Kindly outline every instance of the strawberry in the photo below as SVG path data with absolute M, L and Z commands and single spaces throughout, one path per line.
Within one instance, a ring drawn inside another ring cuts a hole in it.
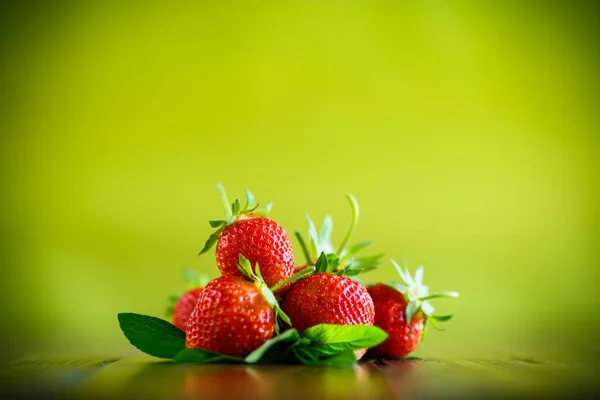
M 373 300 L 375 308 L 375 325 L 386 331 L 389 336 L 383 343 L 369 350 L 369 355 L 374 357 L 393 358 L 403 357 L 413 352 L 424 339 L 427 323 L 431 324 L 434 328 L 439 329 L 436 322 L 448 321 L 453 315 L 437 316 L 433 315 L 433 309 L 428 300 L 444 297 L 459 297 L 457 292 L 440 292 L 430 294 L 427 286 L 423 285 L 423 267 L 418 268 L 413 279 L 408 270 L 403 271 L 395 261 L 391 260 L 401 276 L 402 283 L 392 283 L 388 284 L 380 283 L 368 286 L 367 289 Z
M 198 300 L 200 294 L 202 290 L 202 287 L 196 287 L 185 292 L 180 296 L 173 308 L 173 321 L 174 325 L 185 332 L 187 329 L 187 323 L 194 308 Z
M 167 315 L 172 318 L 175 326 L 184 331 L 186 331 L 187 320 L 188 320 L 197 302 L 201 290 L 208 282 L 208 277 L 205 275 L 201 275 L 189 268 L 184 268 L 184 278 L 188 290 L 181 293 L 178 293 L 170 297 L 170 304 L 167 310 Z
M 241 255 L 240 260 L 240 266 L 246 278 L 228 275 L 217 278 L 210 282 L 201 292 L 197 303 L 188 322 L 187 328 L 186 343 L 186 348 L 199 348 L 227 355 L 242 357 L 247 355 L 272 337 L 278 329 L 276 322 L 278 315 L 285 321 L 290 321 L 280 310 L 272 294 L 262 279 L 254 274 L 250 262 Z
M 251 265 L 259 265 L 266 284 L 271 287 L 291 276 L 294 271 L 294 258 L 291 243 L 285 230 L 273 220 L 266 218 L 271 206 L 270 204 L 261 210 L 259 210 L 250 191 L 247 191 L 246 204 L 242 210 L 238 199 L 229 207 L 229 201 L 222 186 L 217 185 L 226 206 L 228 218 L 224 220 L 210 221 L 211 227 L 219 229 L 210 236 L 200 254 L 206 253 L 216 242 L 216 261 L 219 269 L 223 275 L 243 277 L 242 273 L 238 269 L 238 259 L 241 254 L 250 261 Z
M 281 304 L 281 308 L 289 317 L 294 328 L 301 332 L 308 328 L 322 323 L 344 325 L 362 324 L 367 325 L 373 325 L 374 319 L 374 309 L 373 302 L 364 287 L 350 278 L 328 273 L 317 273 L 299 281 L 287 291 Z
M 292 326 L 301 332 L 315 325 L 322 324 L 351 325 L 374 325 L 374 307 L 373 302 L 365 288 L 353 279 L 330 273 L 316 273 L 297 282 L 287 291 L 281 304 L 281 308 L 289 317 Z M 366 349 L 355 350 L 356 359 L 360 359 L 365 353 Z
M 350 204 L 352 213 L 349 227 L 340 245 L 336 249 L 331 240 L 331 236 L 333 229 L 333 220 L 328 214 L 318 232 L 316 226 L 307 213 L 306 218 L 309 225 L 308 233 L 309 241 L 307 245 L 300 232 L 296 231 L 295 234 L 300 244 L 306 259 L 307 265 L 315 265 L 317 261 L 317 257 L 322 253 L 328 256 L 330 267 L 328 272 L 335 272 L 340 275 L 351 276 L 374 269 L 379 263 L 382 254 L 370 256 L 357 257 L 356 254 L 364 248 L 370 245 L 369 241 L 360 242 L 351 246 L 347 245 L 355 230 L 358 222 L 359 214 L 359 207 L 356 198 L 351 194 L 347 194 L 347 198 Z

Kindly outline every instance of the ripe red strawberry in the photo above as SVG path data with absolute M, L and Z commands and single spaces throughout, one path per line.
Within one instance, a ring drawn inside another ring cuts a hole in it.
M 408 270 L 404 271 L 392 260 L 402 279 L 402 284 L 394 283 L 388 284 L 380 283 L 368 287 L 367 289 L 373 300 L 375 308 L 375 325 L 386 331 L 389 336 L 383 343 L 369 350 L 368 354 L 373 357 L 394 358 L 403 357 L 413 352 L 424 339 L 427 322 L 438 329 L 436 322 L 448 321 L 453 315 L 439 316 L 432 315 L 434 309 L 427 300 L 444 297 L 459 297 L 457 292 L 441 292 L 429 294 L 429 288 L 422 283 L 423 273 L 423 267 L 418 268 L 413 279 Z
M 375 306 L 375 325 L 381 328 L 387 332 L 389 336 L 385 342 L 374 348 L 369 351 L 370 354 L 387 358 L 400 358 L 416 350 L 421 341 L 423 326 L 423 316 L 421 311 L 414 315 L 410 323 L 406 323 L 405 313 L 404 311 L 408 303 L 404 295 L 395 289 L 382 283 L 368 287 L 368 291 L 372 298 Z
M 186 348 L 200 348 L 223 354 L 234 356 L 245 356 L 260 346 L 266 341 L 272 337 L 275 331 L 275 315 L 269 304 L 257 286 L 243 278 L 228 276 L 222 276 L 212 281 L 202 290 L 196 306 L 188 322 L 187 328 L 186 343 Z
M 289 322 L 289 318 L 281 311 L 272 293 L 261 278 L 252 272 L 252 267 L 247 259 L 241 255 L 239 265 L 246 278 L 230 276 L 222 276 L 211 281 L 201 292 L 197 303 L 187 323 L 186 348 L 200 348 L 227 355 L 242 357 L 247 355 L 273 336 L 277 329 L 277 316 Z
M 175 326 L 184 331 L 186 331 L 187 327 L 187 323 L 194 308 L 198 300 L 202 287 L 197 287 L 183 293 L 179 298 L 173 308 L 173 322 Z
M 216 261 L 219 269 L 223 275 L 238 276 L 244 276 L 237 267 L 240 254 L 249 260 L 252 266 L 259 265 L 263 278 L 268 286 L 271 287 L 291 276 L 294 271 L 294 258 L 290 240 L 285 230 L 273 220 L 267 219 L 266 215 L 270 209 L 270 203 L 262 210 L 257 210 L 252 194 L 247 190 L 246 205 L 242 211 L 239 199 L 234 202 L 231 208 L 227 207 L 228 215 L 227 220 L 210 221 L 211 226 L 219 229 L 210 236 L 200 254 L 206 253 L 216 242 Z M 229 204 L 223 189 L 219 184 L 224 203 Z
M 365 288 L 357 282 L 347 277 L 341 277 L 337 275 L 328 273 L 316 273 L 296 283 L 287 291 L 281 304 L 281 308 L 289 317 L 294 328 L 301 332 L 308 328 L 318 324 L 352 325 L 356 324 L 373 325 L 374 321 L 374 309 L 373 302 Z
M 343 277 L 329 273 L 317 273 L 301 280 L 295 284 L 287 291 L 281 304 L 281 308 L 289 317 L 292 326 L 300 332 L 317 324 L 356 325 L 374 325 L 374 304 L 367 291 L 362 285 L 348 277 Z M 360 359 L 367 349 L 355 350 L 356 359 Z
M 170 296 L 170 303 L 167 311 L 167 315 L 172 318 L 174 325 L 186 332 L 187 319 L 188 320 L 197 302 L 201 290 L 207 284 L 209 280 L 207 276 L 199 273 L 194 270 L 185 267 L 184 272 L 184 279 L 188 290 Z

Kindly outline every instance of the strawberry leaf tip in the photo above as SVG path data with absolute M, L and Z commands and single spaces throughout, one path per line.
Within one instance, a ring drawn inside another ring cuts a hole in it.
M 343 276 L 353 276 L 373 270 L 379 265 L 382 254 L 364 257 L 356 257 L 356 254 L 371 244 L 371 241 L 363 241 L 348 247 L 347 245 L 355 230 L 358 222 L 359 214 L 359 207 L 356 198 L 352 195 L 348 193 L 347 198 L 351 207 L 351 219 L 349 227 L 343 239 L 337 249 L 334 246 L 331 239 L 333 228 L 333 221 L 329 215 L 326 216 L 319 230 L 308 214 L 305 215 L 308 223 L 308 242 L 306 242 L 301 234 L 296 231 L 295 233 L 304 255 L 306 259 L 307 265 L 315 265 L 317 272 L 326 272 L 333 273 Z M 324 253 L 327 259 L 323 258 Z M 327 261 L 326 266 L 323 261 Z
M 438 298 L 459 297 L 458 292 L 448 291 L 429 293 L 429 287 L 423 284 L 424 268 L 421 266 L 415 271 L 414 278 L 410 273 L 407 267 L 402 268 L 395 260 L 391 259 L 390 260 L 400 276 L 402 282 L 391 282 L 386 284 L 402 293 L 408 301 L 405 311 L 405 318 L 408 323 L 418 314 L 421 313 L 425 316 L 425 321 L 429 321 L 434 328 L 441 330 L 436 322 L 444 322 L 451 319 L 453 315 L 437 316 L 433 315 L 434 310 L 429 301 Z
M 259 217 L 264 217 L 268 215 L 272 207 L 272 202 L 260 209 L 258 204 L 256 204 L 252 193 L 248 190 L 246 190 L 246 200 L 243 209 L 241 206 L 241 202 L 239 198 L 232 203 L 230 203 L 226 193 L 222 185 L 218 183 L 217 188 L 219 192 L 225 208 L 227 218 L 223 219 L 209 221 L 209 225 L 213 228 L 217 228 L 217 230 L 211 234 L 201 251 L 198 254 L 201 255 L 208 251 L 218 240 L 224 228 L 238 220 Z
M 280 328 L 279 319 L 288 325 L 291 325 L 291 321 L 285 312 L 281 309 L 277 300 L 271 289 L 269 289 L 260 272 L 260 267 L 258 263 L 256 264 L 254 269 L 256 272 L 253 271 L 250 261 L 240 254 L 239 259 L 238 269 L 258 287 L 275 314 L 276 319 L 275 332 L 279 335 Z

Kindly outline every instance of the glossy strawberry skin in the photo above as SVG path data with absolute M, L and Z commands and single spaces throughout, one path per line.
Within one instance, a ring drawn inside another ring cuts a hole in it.
M 175 305 L 173 309 L 173 321 L 174 325 L 185 332 L 187 327 L 187 323 L 197 303 L 197 301 L 202 290 L 202 287 L 197 287 L 183 293 Z
M 222 276 L 210 282 L 202 291 L 187 326 L 186 348 L 200 348 L 227 355 L 242 357 L 247 355 L 273 336 L 275 328 L 275 315 L 259 289 L 253 284 L 242 278 L 230 276 Z
M 407 325 L 405 318 L 405 311 L 408 303 L 404 295 L 393 288 L 381 283 L 373 286 L 369 286 L 367 289 L 373 300 L 375 307 L 375 325 L 387 332 L 389 336 L 382 344 L 369 350 L 368 354 L 373 357 L 390 358 L 400 358 L 405 356 L 416 350 L 421 340 L 424 323 L 422 312 L 417 313 Z
M 275 222 L 267 218 L 262 217 L 258 218 L 242 219 L 236 221 L 224 228 L 219 238 L 216 250 L 216 261 L 219 269 L 223 275 L 243 277 L 243 274 L 238 270 L 239 258 L 240 254 L 250 261 L 253 269 L 258 262 L 260 268 L 260 272 L 266 283 L 270 287 L 292 275 L 294 271 L 294 258 L 290 240 L 285 230 Z
M 285 293 L 284 298 L 280 305 L 283 310 L 290 318 L 293 327 L 301 332 L 310 327 L 321 323 L 344 325 L 352 325 L 356 324 L 373 325 L 375 312 L 373 302 L 365 288 L 357 282 L 349 278 L 327 273 L 316 273 L 296 283 Z

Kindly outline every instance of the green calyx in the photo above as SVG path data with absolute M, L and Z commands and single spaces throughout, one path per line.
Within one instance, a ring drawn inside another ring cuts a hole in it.
M 261 275 L 260 268 L 258 264 L 255 265 L 255 269 L 256 273 L 254 272 L 250 261 L 240 254 L 238 268 L 244 275 L 247 278 L 257 286 L 272 309 L 276 318 L 275 332 L 279 335 L 280 329 L 279 319 L 291 327 L 291 322 L 289 318 L 281 308 L 271 289 L 267 285 Z
M 429 287 L 423 284 L 424 267 L 420 266 L 412 277 L 407 267 L 403 268 L 398 265 L 393 259 L 389 259 L 398 272 L 401 278 L 401 283 L 394 282 L 386 284 L 402 293 L 408 301 L 405 311 L 405 319 L 409 324 L 414 317 L 420 313 L 424 316 L 424 322 L 429 322 L 435 329 L 442 330 L 437 324 L 437 322 L 444 322 L 451 319 L 454 315 L 434 315 L 434 310 L 429 301 L 438 298 L 459 298 L 459 293 L 448 291 L 429 293 Z
M 357 257 L 356 254 L 366 247 L 370 246 L 371 241 L 365 241 L 349 246 L 347 246 L 356 228 L 359 217 L 359 207 L 356 199 L 351 193 L 346 195 L 351 208 L 351 219 L 349 227 L 344 237 L 339 246 L 336 249 L 332 243 L 331 236 L 333 229 L 333 222 L 331 217 L 327 214 L 319 231 L 317 229 L 315 224 L 307 213 L 306 217 L 309 226 L 308 231 L 309 242 L 306 242 L 300 232 L 296 231 L 295 235 L 299 242 L 308 266 L 314 265 L 317 272 L 326 272 L 333 273 L 343 276 L 354 276 L 374 269 L 380 264 L 381 254 L 369 256 Z
M 196 271 L 191 269 L 192 268 L 185 267 L 183 271 L 184 279 L 186 286 L 185 291 L 181 291 L 173 294 L 168 298 L 168 306 L 166 312 L 166 316 L 172 316 L 174 312 L 175 307 L 177 303 L 183 294 L 187 291 L 193 289 L 197 287 L 203 287 L 207 285 L 210 280 L 208 276 L 204 274 L 200 274 Z
M 217 188 L 219 192 L 226 212 L 226 218 L 219 220 L 210 220 L 209 223 L 212 228 L 217 228 L 217 230 L 209 237 L 199 255 L 200 255 L 208 251 L 218 240 L 224 228 L 238 220 L 264 217 L 268 215 L 272 206 L 272 202 L 259 209 L 259 205 L 255 202 L 254 197 L 250 191 L 246 189 L 246 199 L 244 207 L 242 208 L 240 198 L 236 199 L 233 203 L 230 203 L 226 193 L 222 185 L 218 183 Z

